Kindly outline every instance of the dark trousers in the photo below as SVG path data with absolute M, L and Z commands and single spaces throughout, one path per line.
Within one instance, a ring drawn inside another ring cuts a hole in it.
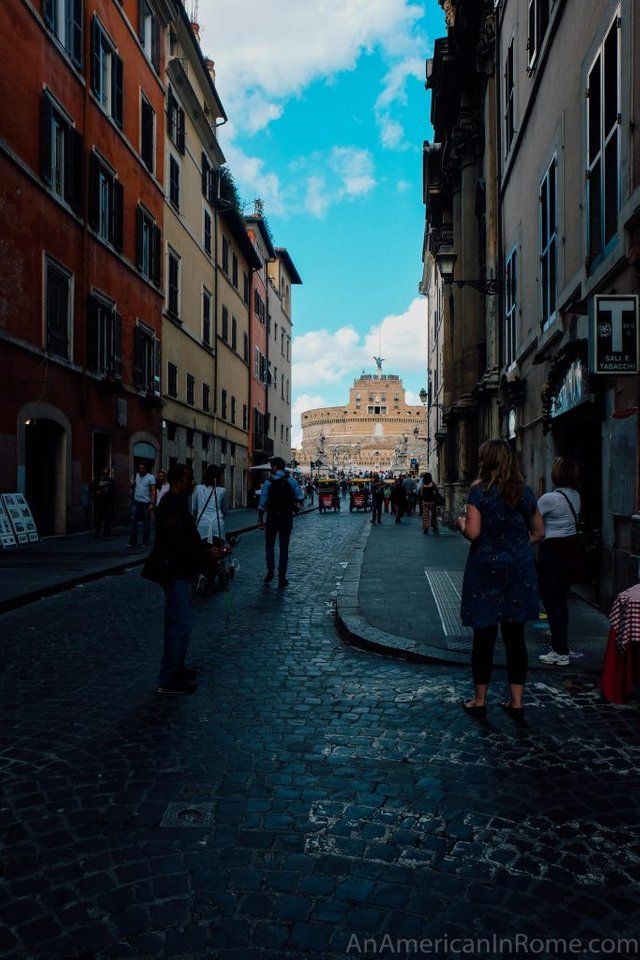
M 270 518 L 267 514 L 267 519 L 265 527 L 265 543 L 267 572 L 273 574 L 275 570 L 275 542 L 278 537 L 279 545 L 278 574 L 280 580 L 286 578 L 288 562 L 289 543 L 293 525 L 293 515 Z
M 136 501 L 131 502 L 130 518 L 131 522 L 130 530 L 129 543 L 133 545 L 137 544 L 137 533 L 138 523 L 141 519 L 143 528 L 143 545 L 148 545 L 150 534 L 150 511 L 149 504 Z
M 111 504 L 103 504 L 98 501 L 94 502 L 94 526 L 96 536 L 99 536 L 102 530 L 104 538 L 110 537 L 111 532 L 111 517 L 112 509 Z
M 371 522 L 375 523 L 376 521 L 381 522 L 383 499 L 374 498 L 372 502 L 372 517 Z
M 560 558 L 554 550 L 553 538 L 540 543 L 539 554 L 538 575 L 541 598 L 547 613 L 553 651 L 559 654 L 567 655 L 569 651 L 568 640 L 568 624 L 569 620 L 568 605 L 568 597 L 570 585 Z
M 185 665 L 185 659 L 192 628 L 191 593 L 191 582 L 187 579 L 172 580 L 164 587 L 165 597 L 164 636 L 163 654 L 161 660 L 158 681 L 160 685 L 172 682 L 178 682 Z
M 524 685 L 526 678 L 528 663 L 527 651 L 524 636 L 524 623 L 518 623 L 507 621 L 503 621 L 500 626 L 506 652 L 508 680 L 510 684 Z M 489 684 L 493 663 L 493 653 L 498 631 L 498 624 L 474 629 L 473 633 L 472 664 L 472 674 L 474 684 Z

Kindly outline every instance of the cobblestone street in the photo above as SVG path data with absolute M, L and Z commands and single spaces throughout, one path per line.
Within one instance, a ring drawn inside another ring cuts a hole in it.
M 162 592 L 131 569 L 3 614 L 2 727 L 0 731 L 0 953 L 7 958 L 214 957 L 230 960 L 344 958 L 368 955 L 403 956 L 397 940 L 489 937 L 578 938 L 586 955 L 625 955 L 621 938 L 637 938 L 637 885 L 640 880 L 640 753 L 637 700 L 622 708 L 603 703 L 594 674 L 531 669 L 525 725 L 517 726 L 498 709 L 505 673 L 497 669 L 486 723 L 466 717 L 458 704 L 470 691 L 469 667 L 407 663 L 345 646 L 335 632 L 333 601 L 367 517 L 343 512 L 335 516 L 306 515 L 295 521 L 287 590 L 264 586 L 263 534 L 246 533 L 234 553 L 241 565 L 230 595 L 197 602 L 190 661 L 199 668 L 199 688 L 193 697 L 160 699 L 153 691 L 162 634 Z M 516 950 L 494 948 L 465 955 L 515 957 Z M 420 536 L 417 521 L 403 532 L 408 538 Z M 456 955 L 443 946 L 430 955 Z M 544 948 L 536 956 L 565 955 Z

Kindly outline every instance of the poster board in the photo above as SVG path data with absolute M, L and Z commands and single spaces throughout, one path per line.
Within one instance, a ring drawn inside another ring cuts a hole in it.
M 22 544 L 30 542 L 37 542 L 39 539 L 35 523 L 29 506 L 23 494 L 19 493 L 2 494 L 3 505 L 10 522 L 17 543 Z
M 16 545 L 16 540 L 10 520 L 5 508 L 2 498 L 0 498 L 0 543 L 3 548 L 11 547 Z

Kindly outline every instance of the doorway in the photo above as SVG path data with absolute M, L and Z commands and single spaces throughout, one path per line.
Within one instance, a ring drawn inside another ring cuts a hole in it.
M 49 419 L 30 419 L 25 425 L 25 496 L 30 506 L 40 537 L 66 533 L 66 434 L 61 425 Z

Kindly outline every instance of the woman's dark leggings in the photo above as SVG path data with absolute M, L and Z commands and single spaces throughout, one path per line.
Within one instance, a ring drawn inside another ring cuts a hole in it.
M 524 685 L 526 678 L 528 663 L 527 651 L 524 636 L 524 623 L 504 621 L 500 624 L 506 652 L 508 680 L 510 684 Z M 497 636 L 498 624 L 474 629 L 472 656 L 472 674 L 474 684 L 489 684 L 493 663 L 493 651 Z

